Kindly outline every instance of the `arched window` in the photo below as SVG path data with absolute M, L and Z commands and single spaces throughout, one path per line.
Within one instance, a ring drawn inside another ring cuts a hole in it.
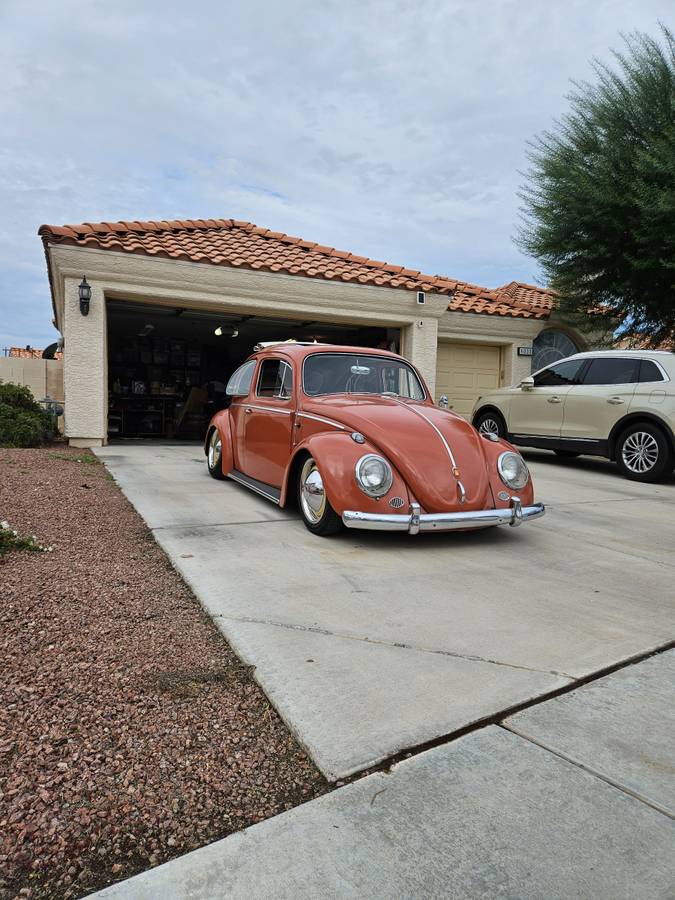
M 579 349 L 577 345 L 567 333 L 553 329 L 549 329 L 540 333 L 533 341 L 532 372 L 535 372 L 542 368 L 568 356 L 575 354 Z

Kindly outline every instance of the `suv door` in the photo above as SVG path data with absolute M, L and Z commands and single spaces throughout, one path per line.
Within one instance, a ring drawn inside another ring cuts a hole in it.
M 245 422 L 245 467 L 242 471 L 251 478 L 275 487 L 281 487 L 291 451 L 294 404 L 293 395 L 293 371 L 290 363 L 279 358 L 266 358 L 261 363 L 257 378 L 255 392 L 246 403 L 244 408 Z
M 582 375 L 581 384 L 572 388 L 568 394 L 564 407 L 562 434 L 563 438 L 593 441 L 606 441 L 615 423 L 627 413 L 637 385 L 639 373 L 639 358 L 613 355 L 592 357 Z
M 585 358 L 561 361 L 534 374 L 534 385 L 531 389 L 516 390 L 511 398 L 508 427 L 509 432 L 515 436 L 541 436 L 555 438 L 560 438 L 565 402 L 570 390 L 578 381 L 579 376 L 586 362 Z

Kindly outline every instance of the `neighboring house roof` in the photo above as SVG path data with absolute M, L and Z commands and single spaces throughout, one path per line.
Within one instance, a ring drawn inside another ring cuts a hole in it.
M 65 226 L 42 225 L 38 232 L 46 246 L 62 244 L 202 263 L 236 267 L 391 288 L 427 291 L 449 296 L 449 310 L 526 318 L 544 318 L 549 314 L 552 304 L 538 303 L 512 296 L 504 290 L 491 290 L 447 277 L 427 275 L 419 271 L 374 260 L 259 227 L 251 223 L 227 219 L 214 220 L 132 221 L 93 223 Z
M 38 359 L 43 358 L 43 350 L 28 346 L 24 348 L 14 347 L 10 347 L 8 353 L 9 358 Z M 54 354 L 54 359 L 63 359 L 63 354 L 59 351 Z

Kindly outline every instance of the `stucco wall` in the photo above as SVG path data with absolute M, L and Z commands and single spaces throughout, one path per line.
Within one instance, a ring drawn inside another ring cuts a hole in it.
M 11 383 L 27 386 L 31 391 L 35 399 L 39 401 L 48 396 L 55 400 L 64 402 L 64 389 L 63 364 L 61 360 L 31 359 L 0 357 L 0 382 Z M 63 417 L 59 421 L 59 427 L 63 430 Z

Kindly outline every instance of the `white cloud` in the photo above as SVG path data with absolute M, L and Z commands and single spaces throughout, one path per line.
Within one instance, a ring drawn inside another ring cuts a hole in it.
M 570 78 L 589 77 L 591 56 L 609 57 L 609 47 L 620 45 L 619 31 L 651 30 L 671 12 L 671 0 L 595 0 L 447 2 L 250 2 L 246 4 L 201 0 L 194 3 L 70 0 L 40 5 L 40 15 L 18 0 L 0 4 L 0 171 L 0 344 L 51 341 L 48 281 L 37 230 L 38 224 L 134 218 L 235 217 L 374 257 L 494 286 L 511 278 L 535 279 L 536 263 L 521 256 L 512 243 L 526 140 L 562 113 Z

